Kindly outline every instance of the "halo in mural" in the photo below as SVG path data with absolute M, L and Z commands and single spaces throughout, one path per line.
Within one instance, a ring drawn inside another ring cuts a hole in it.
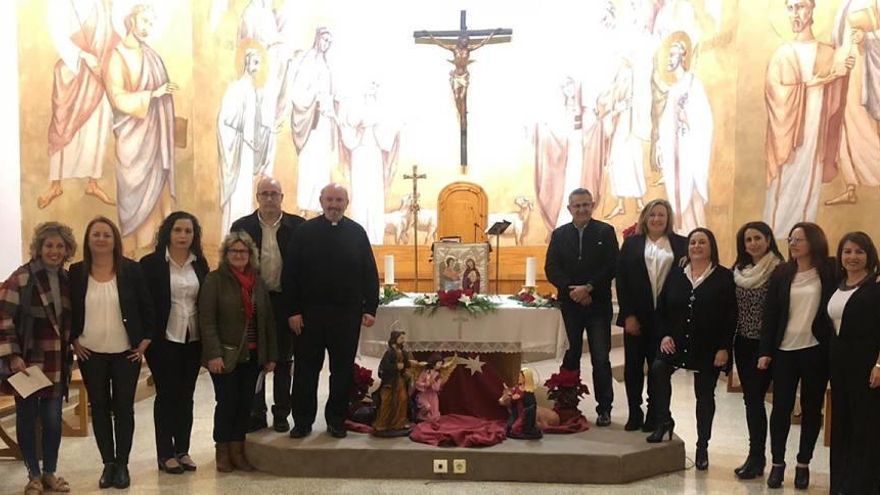
M 794 36 L 787 8 L 787 4 L 795 0 L 767 0 L 767 15 L 772 29 L 779 38 L 786 41 L 792 40 Z M 827 42 L 830 40 L 833 24 L 833 9 L 828 0 L 815 0 L 815 6 L 813 14 L 813 23 L 812 28 L 815 38 L 820 41 Z M 802 0 L 808 2 L 811 0 Z
M 136 7 L 148 7 L 154 14 L 152 29 L 150 31 L 150 38 L 158 38 L 162 36 L 170 22 L 170 2 L 155 0 L 113 0 L 112 5 L 112 21 L 114 29 L 120 37 L 124 38 L 127 33 L 125 25 L 125 19 Z
M 686 52 L 686 56 L 683 65 L 686 71 L 692 71 L 695 60 L 694 56 L 695 48 L 690 36 L 683 31 L 676 31 L 665 38 L 659 46 L 655 55 L 654 67 L 656 68 L 657 76 L 665 83 L 670 86 L 677 82 L 677 77 L 675 72 L 665 70 L 669 58 L 669 54 L 671 46 L 676 43 L 680 43 L 684 45 Z
M 245 58 L 248 52 L 253 51 L 257 52 L 261 61 L 257 72 L 254 76 L 254 86 L 258 88 L 263 87 L 267 80 L 269 67 L 267 51 L 265 47 L 257 41 L 253 39 L 245 39 L 240 42 L 236 49 L 234 72 L 237 76 L 242 74 L 244 65 Z

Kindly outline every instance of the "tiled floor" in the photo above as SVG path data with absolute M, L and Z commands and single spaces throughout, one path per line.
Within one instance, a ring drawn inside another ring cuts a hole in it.
M 152 398 L 136 403 L 136 433 L 130 466 L 133 485 L 126 492 L 140 494 L 167 493 L 232 494 L 331 493 L 360 494 L 409 493 L 442 494 L 506 494 L 626 493 L 643 494 L 668 493 L 797 493 L 791 488 L 792 468 L 784 490 L 767 490 L 763 480 L 740 482 L 735 479 L 732 470 L 741 463 L 747 450 L 747 436 L 742 395 L 728 394 L 720 382 L 717 391 L 717 409 L 710 450 L 710 468 L 706 473 L 691 469 L 622 486 L 529 484 L 523 483 L 468 483 L 454 482 L 281 478 L 265 475 L 219 474 L 214 469 L 212 439 L 213 391 L 209 377 L 203 373 L 199 380 L 196 393 L 195 423 L 191 455 L 200 466 L 196 473 L 174 476 L 158 472 L 156 468 L 152 421 Z M 100 474 L 100 457 L 92 436 L 83 438 L 63 438 L 58 472 L 70 481 L 74 493 L 98 493 L 97 480 Z M 692 457 L 696 438 L 691 375 L 680 371 L 673 376 L 674 395 L 673 410 L 677 425 L 676 432 L 686 443 L 688 456 Z M 0 495 L 21 493 L 26 480 L 26 473 L 22 463 L 13 461 L 0 461 Z M 828 449 L 819 445 L 812 466 L 812 493 L 828 493 Z M 624 384 L 615 382 L 614 387 L 617 407 L 613 414 L 613 421 L 623 423 L 626 419 Z M 531 363 L 543 381 L 559 366 L 554 360 Z M 793 459 L 800 429 L 794 425 L 789 439 L 790 465 L 794 464 Z M 589 397 L 581 406 L 589 419 L 594 420 L 594 404 Z M 364 357 L 362 364 L 375 369 L 378 360 Z M 585 381 L 589 384 L 589 360 L 584 358 Z M 326 370 L 322 377 L 321 389 L 326 395 L 327 379 Z

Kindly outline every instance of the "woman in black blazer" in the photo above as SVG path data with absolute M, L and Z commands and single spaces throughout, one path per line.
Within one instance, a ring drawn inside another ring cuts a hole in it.
M 687 241 L 685 237 L 675 234 L 672 229 L 674 216 L 670 203 L 663 199 L 655 199 L 648 203 L 641 212 L 635 234 L 625 239 L 617 260 L 616 289 L 619 307 L 617 325 L 624 328 L 625 364 L 625 381 L 629 412 L 629 418 L 624 429 L 631 432 L 640 429 L 645 432 L 652 432 L 657 428 L 652 400 L 653 384 L 648 380 L 648 403 L 647 416 L 643 415 L 641 407 L 646 361 L 649 369 L 653 364 L 659 344 L 659 334 L 657 329 L 655 308 L 657 299 L 669 272 L 687 253 Z
M 156 312 L 157 326 L 153 341 L 147 352 L 147 359 L 156 387 L 156 397 L 154 403 L 154 420 L 157 455 L 159 469 L 173 475 L 197 469 L 189 454 L 190 439 L 193 421 L 193 397 L 201 359 L 201 345 L 198 323 L 197 303 L 200 286 L 208 271 L 208 265 L 201 247 L 201 228 L 197 219 L 190 213 L 179 211 L 169 215 L 159 227 L 155 251 L 140 260 Z
M 671 440 L 674 424 L 670 411 L 671 390 L 671 375 L 680 368 L 694 371 L 694 389 L 696 397 L 697 438 L 695 464 L 697 470 L 706 470 L 708 466 L 708 447 L 715 410 L 714 391 L 720 371 L 730 370 L 730 353 L 736 322 L 736 296 L 732 271 L 720 266 L 716 240 L 712 232 L 704 228 L 696 228 L 688 235 L 688 255 L 683 267 L 674 267 L 668 277 L 658 301 L 659 328 L 661 336 L 660 352 L 651 369 L 651 379 L 654 383 L 655 400 L 658 425 L 656 430 L 646 440 L 651 443 L 660 442 L 667 433 Z
M 842 274 L 841 280 L 827 307 L 835 332 L 831 339 L 831 382 L 833 409 L 831 441 L 831 494 L 845 494 L 880 493 L 880 425 L 877 420 L 880 416 L 880 286 L 875 279 L 878 269 L 878 252 L 870 237 L 862 232 L 852 232 L 842 237 L 837 250 L 838 268 Z
M 99 483 L 100 488 L 116 487 L 125 489 L 130 483 L 128 464 L 134 432 L 134 398 L 143 355 L 150 343 L 154 326 L 153 307 L 140 266 L 133 260 L 123 257 L 121 235 L 115 224 L 106 217 L 97 217 L 88 224 L 85 232 L 83 261 L 72 265 L 69 274 L 71 287 L 72 317 L 71 338 L 87 390 L 92 413 L 92 425 L 104 467 Z
M 836 285 L 831 262 L 828 257 L 828 245 L 824 231 L 815 223 L 803 222 L 795 225 L 789 233 L 789 261 L 780 265 L 770 279 L 761 337 L 758 369 L 765 370 L 769 368 L 772 360 L 773 402 L 770 424 L 772 467 L 767 479 L 768 488 L 781 488 L 784 479 L 786 446 L 795 399 L 800 384 L 801 430 L 794 484 L 797 489 L 806 489 L 809 485 L 809 466 L 822 423 L 822 406 L 827 385 L 829 360 L 828 341 L 832 332 L 830 320 L 825 309 Z

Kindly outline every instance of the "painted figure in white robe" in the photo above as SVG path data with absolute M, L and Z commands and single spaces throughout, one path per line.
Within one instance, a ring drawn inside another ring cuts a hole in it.
M 260 84 L 265 77 L 260 77 L 264 51 L 256 47 L 243 50 L 243 73 L 239 79 L 231 83 L 224 94 L 217 122 L 217 131 L 220 172 L 220 192 L 222 219 L 220 232 L 225 235 L 234 220 L 253 212 L 254 185 L 255 178 L 263 168 L 268 158 L 267 153 L 272 130 L 265 117 L 266 109 Z
M 85 194 L 93 196 L 106 204 L 115 204 L 97 182 L 102 178 L 106 145 L 112 123 L 112 112 L 105 94 L 103 72 L 114 38 L 109 8 L 103 0 L 49 0 L 48 5 L 48 21 L 49 33 L 60 58 L 54 65 L 51 106 L 52 112 L 48 133 L 49 174 L 50 188 L 38 198 L 38 208 L 44 208 L 63 193 L 62 179 L 88 178 Z
M 843 0 L 838 10 L 832 39 L 834 47 L 854 56 L 855 62 L 849 78 L 839 154 L 839 168 L 847 188 L 841 194 L 827 201 L 825 205 L 853 204 L 857 202 L 857 186 L 880 187 L 880 23 L 877 0 Z
M 635 198 L 636 208 L 639 212 L 643 206 L 643 197 L 646 191 L 643 154 L 641 142 L 634 133 L 633 120 L 633 82 L 634 72 L 632 62 L 626 58 L 622 58 L 612 85 L 600 99 L 599 115 L 606 120 L 603 126 L 610 138 L 608 164 L 611 192 L 617 199 L 616 205 L 605 218 L 609 219 L 626 213 L 625 206 L 625 198 Z
M 341 113 L 339 127 L 342 144 L 345 150 L 343 157 L 344 166 L 347 166 L 351 184 L 351 197 L 349 211 L 351 218 L 364 228 L 372 245 L 384 245 L 385 219 L 385 200 L 387 191 L 395 174 L 399 145 L 399 131 L 391 124 L 383 113 L 383 107 L 378 97 L 378 85 L 374 82 L 369 84 L 367 90 L 357 102 L 349 104 L 350 108 Z
M 280 125 L 282 117 L 285 113 L 285 103 L 279 100 L 279 96 L 284 85 L 284 79 L 290 57 L 287 53 L 286 46 L 281 34 L 271 0 L 251 0 L 242 13 L 238 33 L 239 46 L 252 42 L 258 43 L 266 50 L 266 56 L 262 62 L 266 67 L 267 75 L 262 90 L 265 106 L 271 113 L 263 115 L 266 123 L 271 124 L 272 129 L 277 129 Z M 276 136 L 274 132 L 269 138 L 266 153 L 267 158 L 260 173 L 269 176 L 273 176 L 276 153 Z
M 765 91 L 768 119 L 765 144 L 768 189 L 765 202 L 763 218 L 778 236 L 786 236 L 796 222 L 815 221 L 818 209 L 821 185 L 836 177 L 848 71 L 853 67 L 855 60 L 849 55 L 842 61 L 836 61 L 834 47 L 816 40 L 812 31 L 814 0 L 787 0 L 786 4 L 794 40 L 783 44 L 772 55 L 766 72 Z
M 301 57 L 291 83 L 290 96 L 292 105 L 291 114 L 291 125 L 294 144 L 298 155 L 297 205 L 304 216 L 322 211 L 319 199 L 321 189 L 331 181 L 331 170 L 338 163 L 337 139 L 337 128 L 331 68 L 327 59 L 327 54 L 332 42 L 332 36 L 328 28 L 320 27 L 316 31 L 312 48 Z
M 670 42 L 666 70 L 674 75 L 675 82 L 668 90 L 665 108 L 659 120 L 657 155 L 664 179 L 667 196 L 676 214 L 674 228 L 679 234 L 687 234 L 695 228 L 706 226 L 704 207 L 709 200 L 708 191 L 708 179 L 711 157 L 713 133 L 713 122 L 711 108 L 703 84 L 690 69 L 689 63 L 692 46 L 688 35 L 682 31 L 672 35 L 674 41 Z
M 117 206 L 125 253 L 133 256 L 137 251 L 151 246 L 157 229 L 162 219 L 170 213 L 172 199 L 175 195 L 174 184 L 174 107 L 172 95 L 179 87 L 170 81 L 162 57 L 146 43 L 153 25 L 155 15 L 150 5 L 136 4 L 125 18 L 126 35 L 110 55 L 105 83 L 113 110 L 116 158 Z

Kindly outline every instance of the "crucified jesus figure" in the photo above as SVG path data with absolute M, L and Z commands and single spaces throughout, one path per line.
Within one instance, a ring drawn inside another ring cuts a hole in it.
M 455 45 L 450 46 L 448 42 L 435 38 L 429 31 L 424 31 L 418 35 L 428 37 L 433 44 L 450 51 L 453 55 L 453 59 L 447 60 L 455 66 L 450 72 L 450 83 L 462 128 L 466 127 L 467 97 L 467 90 L 469 83 L 469 75 L 468 66 L 475 61 L 470 58 L 471 52 L 475 51 L 491 41 L 495 35 L 499 33 L 500 29 L 494 29 L 490 35 L 472 46 L 470 42 L 470 37 L 465 33 L 459 36 Z

